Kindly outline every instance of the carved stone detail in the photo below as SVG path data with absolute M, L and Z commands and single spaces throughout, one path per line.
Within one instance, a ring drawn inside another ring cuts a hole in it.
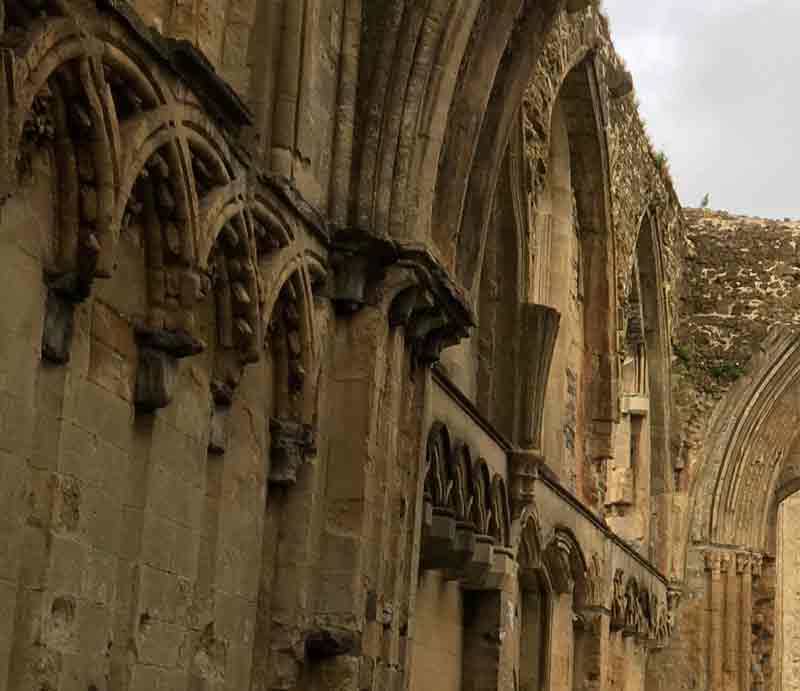
M 342 229 L 336 233 L 333 244 L 334 250 L 331 262 L 334 270 L 334 289 L 332 299 L 338 311 L 345 314 L 357 311 L 367 303 L 369 286 L 384 277 L 386 268 L 397 260 L 397 250 L 391 242 L 378 238 L 365 232 L 352 229 Z
M 139 349 L 139 360 L 137 369 L 135 391 L 135 403 L 138 410 L 150 412 L 168 405 L 172 399 L 177 378 L 178 359 L 200 353 L 204 347 L 201 343 L 186 333 L 140 328 L 135 331 Z
M 271 484 L 284 486 L 296 483 L 298 469 L 308 456 L 314 453 L 313 431 L 309 425 L 289 420 L 273 418 L 270 421 L 271 447 L 271 458 L 269 478 Z
M 42 356 L 45 360 L 58 364 L 64 364 L 69 361 L 71 345 L 74 328 L 74 318 L 75 300 L 70 294 L 66 293 L 51 285 L 48 289 L 42 337 Z
M 513 559 L 510 549 L 510 513 L 505 485 L 499 475 L 492 476 L 485 462 L 480 459 L 474 462 L 469 448 L 463 444 L 458 444 L 453 452 L 447 427 L 436 422 L 430 430 L 426 455 L 422 532 L 422 549 L 420 562 L 423 569 L 443 569 L 446 579 L 459 581 L 463 587 L 471 589 L 489 589 L 500 588 L 505 578 L 512 569 Z
M 639 640 L 648 645 L 663 646 L 671 636 L 674 628 L 674 606 L 676 606 L 675 591 L 671 598 L 669 590 L 666 599 L 661 600 L 632 577 L 626 580 L 623 570 L 617 569 L 613 580 L 611 600 L 611 629 L 617 631 L 621 630 L 625 636 L 636 636 Z
M 607 582 L 605 577 L 603 564 L 599 556 L 595 551 L 592 555 L 587 568 L 586 581 L 585 606 L 589 608 L 601 608 L 605 606 Z

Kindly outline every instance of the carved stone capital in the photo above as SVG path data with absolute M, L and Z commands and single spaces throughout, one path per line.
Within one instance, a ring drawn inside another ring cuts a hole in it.
M 746 552 L 741 552 L 736 554 L 736 569 L 738 574 L 750 574 L 751 564 L 751 554 Z
M 722 553 L 716 550 L 709 550 L 704 553 L 705 569 L 713 573 L 719 573 L 721 568 L 721 561 Z
M 381 280 L 385 275 L 387 267 L 396 262 L 398 257 L 397 249 L 391 241 L 380 238 L 364 231 L 349 228 L 339 230 L 334 237 L 331 263 L 334 270 L 334 286 L 332 300 L 338 311 L 343 314 L 354 313 L 368 303 L 368 290 L 371 284 Z
M 271 445 L 271 458 L 269 478 L 270 483 L 277 485 L 291 485 L 296 482 L 297 472 L 301 464 L 305 461 L 306 457 L 314 452 L 313 428 L 306 424 L 283 419 L 271 418 L 270 423 Z

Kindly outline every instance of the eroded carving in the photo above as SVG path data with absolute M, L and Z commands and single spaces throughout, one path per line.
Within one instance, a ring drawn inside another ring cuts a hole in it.
M 313 431 L 309 425 L 291 420 L 272 418 L 269 423 L 271 439 L 271 458 L 269 478 L 270 483 L 277 485 L 291 485 L 296 482 L 298 470 L 302 463 L 315 452 L 313 436 Z

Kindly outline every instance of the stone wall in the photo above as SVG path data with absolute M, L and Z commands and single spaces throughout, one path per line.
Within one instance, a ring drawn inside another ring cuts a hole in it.
M 629 430 L 619 377 L 642 271 L 650 272 L 653 382 L 650 407 L 637 409 L 654 431 L 639 437 L 647 447 L 669 437 L 668 364 L 662 345 L 670 339 L 683 240 L 679 203 L 636 114 L 632 85 L 593 2 L 572 0 L 405 3 L 317 2 L 86 2 L 21 0 L 0 2 L 0 272 L 12 287 L 0 315 L 0 691 L 346 690 L 444 687 L 474 691 L 532 687 L 642 690 L 650 649 L 664 647 L 672 632 L 674 603 L 667 579 L 670 471 L 650 485 L 651 449 L 637 452 L 636 524 L 608 511 L 606 488 L 616 463 L 631 465 Z M 564 244 L 545 242 L 548 212 Z M 647 233 L 651 268 L 639 248 Z
M 800 507 L 800 497 L 794 494 L 783 501 L 778 511 L 777 575 L 776 594 L 777 598 L 775 630 L 776 640 L 776 661 L 780 669 L 777 685 L 782 689 L 800 689 L 800 670 L 796 652 L 800 635 L 799 621 L 800 613 L 800 584 L 798 580 L 800 565 L 798 561 L 797 536 L 798 514 Z

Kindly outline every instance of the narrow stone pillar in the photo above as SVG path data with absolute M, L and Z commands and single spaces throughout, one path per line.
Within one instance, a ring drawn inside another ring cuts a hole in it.
M 604 608 L 591 608 L 580 611 L 580 630 L 576 633 L 574 675 L 573 681 L 575 688 L 584 689 L 588 691 L 608 691 L 608 676 L 607 671 L 610 664 L 609 650 L 610 646 L 610 613 Z
M 739 658 L 738 654 L 739 644 L 739 586 L 738 561 L 733 562 L 737 555 L 730 555 L 730 560 L 725 581 L 725 609 L 724 624 L 725 638 L 724 667 L 725 689 L 738 689 Z
M 740 636 L 739 660 L 740 664 L 740 687 L 746 691 L 751 690 L 752 640 L 752 584 L 751 555 L 741 552 L 737 557 L 737 570 L 740 576 L 740 615 L 741 619 L 739 628 Z
M 722 578 L 722 569 L 723 555 L 719 552 L 708 552 L 706 556 L 706 568 L 710 573 L 710 629 L 709 662 L 710 691 L 724 691 L 723 678 L 723 641 L 722 637 L 723 601 L 724 584 Z M 727 562 L 724 569 L 727 570 Z

